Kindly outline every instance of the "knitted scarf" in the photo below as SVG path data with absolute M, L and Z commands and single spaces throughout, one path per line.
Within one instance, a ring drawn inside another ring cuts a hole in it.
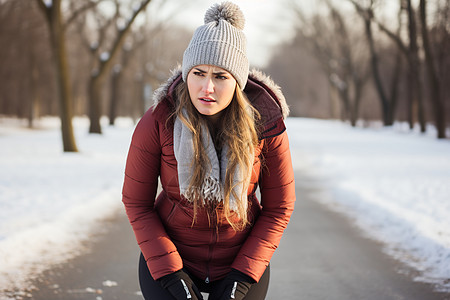
M 194 153 L 193 134 L 181 120 L 177 116 L 174 126 L 173 143 L 175 157 L 177 161 L 178 175 L 180 192 L 188 201 L 192 201 L 195 195 L 199 195 L 203 204 L 209 202 L 222 202 L 224 199 L 224 184 L 228 160 L 227 156 L 228 150 L 227 144 L 223 146 L 219 157 L 217 153 L 211 136 L 207 127 L 203 125 L 201 141 L 210 163 L 205 166 L 206 170 L 202 186 L 188 188 L 193 172 L 193 168 L 192 163 L 195 159 Z M 233 183 L 235 194 L 241 196 L 245 185 L 248 187 L 248 181 L 242 178 L 239 165 L 234 175 Z M 237 211 L 237 200 L 230 194 L 230 210 Z M 246 210 L 247 203 L 246 199 L 241 200 Z

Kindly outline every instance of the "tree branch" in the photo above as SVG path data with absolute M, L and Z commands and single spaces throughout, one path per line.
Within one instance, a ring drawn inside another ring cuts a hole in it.
M 363 16 L 366 21 L 373 21 L 379 28 L 382 31 L 397 44 L 397 45 L 404 54 L 407 55 L 408 51 L 406 46 L 401 39 L 399 35 L 396 34 L 390 30 L 383 24 L 378 20 L 375 17 L 372 10 L 363 8 L 357 1 L 353 0 L 347 0 L 349 1 L 353 4 L 360 15 Z
M 83 13 L 88 10 L 96 6 L 106 0 L 99 0 L 95 2 L 91 1 L 86 4 L 82 6 L 78 9 L 72 13 L 72 14 L 66 21 L 63 26 L 64 30 L 75 20 Z M 39 0 L 42 1 L 44 0 Z
M 130 29 L 134 21 L 141 11 L 145 9 L 147 5 L 152 1 L 150 0 L 143 0 L 139 8 L 135 10 L 132 16 L 127 23 L 125 27 L 121 30 L 119 32 L 112 46 L 109 57 L 107 60 L 101 61 L 101 63 L 99 69 L 99 73 L 102 73 L 104 69 L 106 69 L 110 67 L 112 63 L 113 60 L 120 49 L 123 42 L 125 38 L 127 33 Z

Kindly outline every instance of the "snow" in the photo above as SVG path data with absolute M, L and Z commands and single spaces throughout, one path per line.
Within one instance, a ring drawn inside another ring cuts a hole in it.
M 287 122 L 293 160 L 297 184 L 314 184 L 318 185 L 317 201 L 347 216 L 369 236 L 384 243 L 387 252 L 419 271 L 418 280 L 435 283 L 438 288 L 450 290 L 450 142 L 429 136 L 406 132 L 401 127 L 388 129 L 353 128 L 340 122 L 290 118 Z M 126 156 L 134 125 L 131 120 L 122 119 L 114 128 L 103 123 L 103 135 L 88 135 L 88 121 L 84 118 L 75 118 L 74 124 L 79 153 L 63 153 L 58 119 L 45 117 L 38 122 L 40 129 L 27 129 L 18 121 L 0 118 L 0 300 L 2 289 L 19 289 L 44 270 L 82 252 L 94 232 L 101 229 L 102 220 L 122 210 L 121 193 Z M 112 286 L 115 282 L 105 281 L 104 286 Z M 297 195 L 298 201 L 302 201 L 302 195 Z
M 25 284 L 28 278 L 32 278 L 50 266 L 66 260 L 83 251 L 83 241 L 88 241 L 90 232 L 101 230 L 100 224 L 102 219 L 113 214 L 122 208 L 121 199 L 121 188 L 123 180 L 123 170 L 134 124 L 127 120 L 122 120 L 116 128 L 109 128 L 104 124 L 104 135 L 88 135 L 88 119 L 74 119 L 75 133 L 80 153 L 63 153 L 58 119 L 48 118 L 40 121 L 41 130 L 31 130 L 11 125 L 11 120 L 0 119 L 0 289 L 15 289 Z
M 450 291 L 450 140 L 437 140 L 434 133 L 427 135 L 405 132 L 401 124 L 393 129 L 380 128 L 376 129 L 360 128 L 353 128 L 341 122 L 325 121 L 309 119 L 287 119 L 287 125 L 295 170 L 301 174 L 298 184 L 308 184 L 315 183 L 321 188 L 315 198 L 332 209 L 348 216 L 368 236 L 384 243 L 386 252 L 417 270 L 420 274 L 415 279 L 435 284 L 438 290 Z M 297 195 L 300 202 L 302 195 Z

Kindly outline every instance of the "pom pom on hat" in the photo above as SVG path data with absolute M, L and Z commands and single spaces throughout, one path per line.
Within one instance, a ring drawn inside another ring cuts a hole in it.
M 237 5 L 228 1 L 220 4 L 215 4 L 206 11 L 204 19 L 205 24 L 197 28 L 183 56 L 182 71 L 182 78 L 186 82 L 188 74 L 193 67 L 204 64 L 217 66 L 224 69 L 233 75 L 242 90 L 243 90 L 247 82 L 249 70 L 249 64 L 246 51 L 246 38 L 243 32 L 245 21 L 244 15 Z
M 205 24 L 212 22 L 219 22 L 220 20 L 224 20 L 228 22 L 239 30 L 243 30 L 245 25 L 245 18 L 242 12 L 239 7 L 235 4 L 230 2 L 222 2 L 224 3 L 214 5 L 207 10 L 205 14 L 204 20 Z

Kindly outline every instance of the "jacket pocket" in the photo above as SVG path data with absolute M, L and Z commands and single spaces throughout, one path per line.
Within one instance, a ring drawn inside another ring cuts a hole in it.
M 174 212 L 176 205 L 172 200 L 165 195 L 160 195 L 157 200 L 155 205 L 155 209 L 157 210 L 159 216 L 163 222 L 164 224 L 174 213 Z
M 192 227 L 193 223 L 193 215 L 194 217 L 193 211 L 189 207 L 185 207 L 181 204 L 176 202 L 173 202 L 173 208 L 169 215 L 167 215 L 167 217 L 165 221 L 170 227 L 181 227 L 183 228 Z

